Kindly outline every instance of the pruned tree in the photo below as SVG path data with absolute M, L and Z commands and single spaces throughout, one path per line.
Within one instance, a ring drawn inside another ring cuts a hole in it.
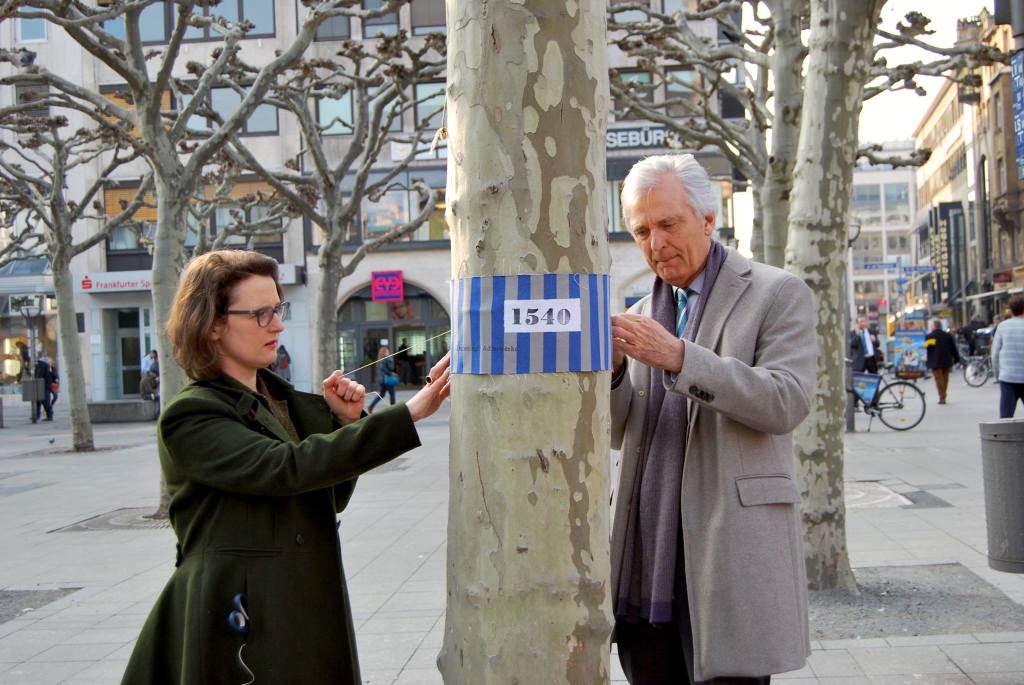
M 228 145 L 227 152 L 239 167 L 255 173 L 269 184 L 288 211 L 306 219 L 321 235 L 317 258 L 320 276 L 316 297 L 314 375 L 322 379 L 338 366 L 337 329 L 337 298 L 341 280 L 352 273 L 368 254 L 415 231 L 431 217 L 438 192 L 416 179 L 408 187 L 397 181 L 417 157 L 431 153 L 442 137 L 443 92 L 418 96 L 416 86 L 443 78 L 445 40 L 442 34 L 431 34 L 414 42 L 402 30 L 396 36 L 379 38 L 375 50 L 354 42 L 345 42 L 334 58 L 303 59 L 287 70 L 265 100 L 294 116 L 299 125 L 302 148 L 299 160 L 277 169 L 268 168 L 237 140 Z M 384 193 L 394 190 L 414 190 L 419 201 L 408 219 L 375 236 L 356 235 L 357 220 L 365 199 L 376 203 Z M 348 146 L 340 155 L 332 155 L 332 142 L 339 134 L 347 138 Z M 411 130 L 395 131 L 395 124 L 413 118 Z M 347 111 L 328 117 L 322 113 L 345 109 L 338 104 L 348 104 Z M 383 165 L 385 151 L 392 150 L 391 164 Z
M 798 133 L 806 90 L 803 71 L 807 48 L 803 39 L 808 23 L 808 0 L 723 0 L 701 3 L 700 11 L 663 14 L 641 4 L 613 4 L 610 23 L 616 45 L 654 75 L 650 86 L 641 86 L 613 74 L 611 89 L 622 105 L 620 111 L 667 126 L 673 145 L 689 149 L 715 149 L 750 181 L 753 204 L 752 251 L 756 259 L 782 267 L 788 230 L 793 169 L 796 161 Z M 927 43 L 929 19 L 919 12 L 910 12 L 892 31 L 877 27 L 873 38 L 864 94 L 865 101 L 886 92 L 905 89 L 925 95 L 918 79 L 936 75 L 966 85 L 977 85 L 976 67 L 1007 58 L 986 45 L 938 46 Z M 918 47 L 934 55 L 934 60 L 891 64 L 891 50 L 906 46 Z M 885 157 L 886 164 L 909 165 L 924 164 L 930 151 L 920 150 L 911 155 Z M 719 105 L 723 98 L 743 106 L 744 116 L 727 118 Z M 614 21 L 625 10 L 643 13 L 643 21 Z M 877 151 L 868 146 L 860 152 L 870 160 Z M 695 78 L 682 81 L 679 74 L 694 73 Z M 667 86 L 670 97 L 656 97 Z
M 52 104 L 43 99 L 0 109 L 0 210 L 15 226 L 10 241 L 0 252 L 0 265 L 30 256 L 44 255 L 49 259 L 57 304 L 58 326 L 62 356 L 61 373 L 69 400 L 73 449 L 87 452 L 94 448 L 93 433 L 88 410 L 70 266 L 73 258 L 104 242 L 116 228 L 129 224 L 152 186 L 152 176 L 147 174 L 134 198 L 109 217 L 102 204 L 103 189 L 116 169 L 133 161 L 139 154 L 108 129 L 84 128 L 70 130 L 68 118 L 62 114 L 39 116 L 31 111 Z M 78 168 L 96 164 L 102 158 L 102 170 L 79 194 L 69 190 L 66 178 Z M 84 236 L 75 237 L 75 227 L 83 223 L 97 228 Z
M 247 20 L 233 21 L 217 14 L 216 4 L 203 0 L 178 0 L 165 5 L 163 0 L 110 0 L 98 6 L 76 0 L 6 0 L 0 4 L 0 16 L 47 20 L 125 82 L 119 97 L 108 97 L 36 63 L 31 52 L 15 53 L 6 58 L 19 72 L 0 79 L 2 85 L 46 84 L 64 108 L 77 110 L 93 118 L 98 126 L 110 128 L 126 136 L 153 171 L 158 218 L 153 239 L 153 323 L 155 330 L 164 330 L 180 275 L 192 198 L 207 166 L 238 133 L 285 70 L 299 60 L 312 41 L 318 26 L 332 17 L 377 17 L 394 12 L 409 0 L 387 0 L 374 10 L 363 10 L 360 0 L 303 0 L 309 9 L 290 45 L 273 53 L 261 67 L 247 67 L 241 57 L 242 42 L 255 25 Z M 253 78 L 238 84 L 242 95 L 236 108 L 201 137 L 191 125 L 193 116 L 211 98 L 211 91 L 230 70 L 248 69 Z M 184 385 L 185 375 L 173 362 L 164 336 L 157 336 L 157 347 L 164 362 L 161 371 L 162 398 L 167 401 Z M 170 29 L 159 46 L 150 47 L 141 30 L 142 14 L 155 8 L 173 14 Z M 181 49 L 186 37 L 198 33 L 214 41 L 208 63 L 181 60 Z M 164 486 L 156 516 L 164 516 L 169 503 Z
M 923 163 L 931 152 L 923 149 L 904 156 L 884 155 L 876 146 L 859 147 L 857 126 L 863 101 L 889 91 L 910 90 L 924 96 L 919 78 L 932 75 L 976 87 L 974 69 L 985 64 L 1008 61 L 1009 56 L 985 45 L 936 46 L 926 41 L 929 19 L 912 11 L 892 31 L 878 27 L 882 0 L 853 5 L 836 0 L 814 0 L 788 5 L 799 15 L 809 16 L 808 46 L 797 46 L 796 24 L 779 25 L 773 16 L 783 5 L 760 0 L 704 2 L 701 11 L 672 16 L 660 15 L 639 5 L 616 5 L 614 9 L 644 10 L 648 20 L 613 27 L 626 33 L 619 45 L 657 74 L 682 66 L 700 70 L 702 82 L 710 60 L 721 71 L 751 72 L 736 87 L 747 110 L 745 120 L 727 129 L 700 105 L 690 120 L 665 117 L 665 102 L 639 97 L 638 91 L 613 82 L 612 88 L 639 116 L 663 123 L 687 146 L 709 145 L 730 159 L 744 158 L 737 168 L 751 179 L 755 195 L 755 211 L 764 227 L 765 261 L 779 266 L 778 245 L 786 245 L 784 266 L 807 280 L 818 297 L 819 387 L 811 414 L 795 435 L 797 467 L 804 496 L 807 575 L 812 588 L 854 588 L 846 547 L 843 483 L 844 330 L 841 285 L 847 258 L 846 241 L 853 168 L 859 156 L 899 165 Z M 716 52 L 717 39 L 694 37 L 686 22 L 712 18 L 732 37 L 723 53 Z M 890 64 L 890 51 L 907 44 L 926 50 L 934 60 Z M 759 138 L 770 136 L 772 153 L 763 157 L 750 153 L 768 145 L 741 146 L 743 132 Z M 746 6 L 752 21 L 743 31 L 725 19 Z M 716 136 L 688 137 L 690 129 L 704 131 L 714 127 Z M 717 88 L 706 88 L 701 97 L 715 97 Z M 776 147 L 777 140 L 788 139 L 787 152 Z M 780 95 L 795 87 L 799 98 Z M 793 126 L 801 132 L 793 148 Z M 805 73 L 790 67 L 800 60 Z M 779 181 L 769 184 L 769 170 Z M 777 53 L 793 55 L 784 61 Z

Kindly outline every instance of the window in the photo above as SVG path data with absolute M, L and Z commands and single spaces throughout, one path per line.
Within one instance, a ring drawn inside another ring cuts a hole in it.
M 414 35 L 422 35 L 434 32 L 446 32 L 445 0 L 416 0 L 410 4 L 412 31 Z
M 1007 192 L 1008 187 L 1007 182 L 1006 167 L 1003 158 L 999 157 L 996 161 L 998 178 L 996 192 L 997 196 Z
M 893 224 L 897 223 L 908 224 L 911 222 L 909 197 L 910 189 L 908 184 L 900 183 L 885 183 L 884 188 L 885 210 L 885 219 L 887 224 Z
M 205 16 L 222 17 L 231 22 L 235 23 L 246 20 L 255 25 L 246 35 L 247 38 L 270 37 L 275 35 L 274 8 L 273 0 L 224 0 L 219 4 L 213 7 L 202 9 L 197 8 L 196 12 Z M 215 30 L 206 28 L 189 27 L 186 31 L 185 40 L 220 40 L 220 34 Z
M 616 12 L 609 20 L 622 24 L 622 23 L 641 22 L 647 20 L 647 14 L 640 10 L 627 10 L 629 11 Z M 610 0 L 609 5 L 614 6 L 620 4 L 637 4 L 650 5 L 649 1 L 639 0 Z
M 46 20 L 41 18 L 19 18 L 17 22 L 18 38 L 18 42 L 34 42 L 45 41 L 47 37 L 46 32 Z
M 138 22 L 140 38 L 143 43 L 159 43 L 166 42 L 170 34 L 173 19 L 170 11 L 171 9 L 166 2 L 160 1 L 146 7 L 140 14 Z
M 863 226 L 876 226 L 881 224 L 881 207 L 880 186 L 876 184 L 870 185 L 854 185 L 851 203 L 851 219 L 859 220 Z
M 395 115 L 391 122 L 389 129 L 390 132 L 397 132 L 402 131 L 402 103 L 398 94 L 395 94 L 389 103 L 384 106 L 381 112 L 381 123 L 384 123 L 392 110 L 395 110 Z M 374 107 L 379 98 L 375 95 L 382 90 L 387 90 L 387 85 L 380 88 L 370 87 L 368 94 L 371 99 L 368 105 L 368 115 L 372 121 Z
M 993 126 L 995 130 L 1002 130 L 1002 117 L 1001 94 L 997 91 L 994 96 L 994 102 L 992 110 L 993 122 Z
M 684 0 L 664 0 L 663 5 L 663 13 L 668 14 L 672 14 L 676 12 L 684 12 L 688 9 L 683 5 L 689 5 L 689 2 L 684 2 Z
M 263 135 L 277 133 L 278 125 L 278 119 L 277 108 L 268 104 L 260 104 L 254 109 L 245 123 L 241 131 L 243 135 Z M 211 92 L 211 108 L 225 120 L 236 112 L 242 100 L 241 94 L 229 88 L 213 88 Z
M 666 114 L 671 117 L 678 118 L 694 115 L 694 108 L 699 107 L 701 102 L 701 96 L 693 89 L 699 86 L 699 75 L 694 69 L 672 69 L 667 71 L 665 84 L 666 94 L 666 100 L 677 101 L 685 101 L 678 104 L 671 104 L 666 107 Z
M 231 226 L 237 221 L 249 225 L 263 220 L 268 216 L 269 208 L 262 205 L 253 206 L 243 211 L 239 205 L 220 205 L 214 212 L 211 224 L 212 235 L 216 236 L 219 231 Z M 249 237 L 247 229 L 244 225 L 238 228 L 242 231 L 225 239 L 225 245 L 243 246 L 249 243 Z M 278 233 L 263 235 L 257 235 L 254 240 L 255 245 L 279 244 L 282 240 L 282 235 Z M 278 218 L 264 226 L 254 229 L 260 232 L 282 228 L 282 220 Z
M 442 126 L 446 83 L 444 82 L 417 83 L 414 90 L 416 103 L 414 111 L 417 127 L 422 121 L 426 121 L 426 132 L 435 131 Z M 439 140 L 436 150 L 431 152 L 434 137 L 430 136 L 424 143 L 420 144 L 416 159 L 423 159 L 446 158 L 446 141 Z
M 363 19 L 363 38 L 370 38 L 380 35 L 391 36 L 398 34 L 398 17 L 397 12 L 392 12 L 379 17 Z M 362 8 L 365 10 L 378 10 L 386 4 L 386 0 L 362 0 Z
M 48 95 L 48 86 L 42 84 L 37 85 L 15 85 L 15 105 L 28 105 L 34 102 L 45 100 Z M 41 103 L 25 110 L 21 113 L 25 116 L 44 118 L 49 117 L 49 107 L 45 104 Z
M 652 84 L 652 76 L 650 72 L 640 71 L 633 71 L 629 72 L 620 72 L 619 76 L 625 85 L 633 84 L 632 92 L 635 97 L 644 102 L 653 103 L 654 99 Z M 635 112 L 626 113 L 627 101 L 616 99 L 614 103 L 614 108 L 616 113 L 615 118 L 619 120 L 635 119 L 639 118 Z
M 910 255 L 909 232 L 888 232 L 886 237 L 887 255 Z
M 350 38 L 350 19 L 346 16 L 333 16 L 322 22 L 317 28 L 314 40 L 320 41 L 335 40 L 342 40 Z
M 445 201 L 446 192 L 444 188 L 436 190 L 437 195 L 433 210 L 426 222 L 422 225 L 407 238 L 414 241 L 433 240 L 446 240 L 450 237 L 445 217 L 446 199 Z M 411 195 L 414 199 L 418 199 L 418 195 L 413 190 Z M 422 210 L 422 205 L 419 205 L 419 210 Z
M 608 209 L 608 227 L 609 233 L 621 233 L 628 232 L 628 228 L 625 224 L 621 209 L 621 196 L 622 180 L 610 180 L 608 183 L 609 188 Z
M 362 201 L 362 222 L 364 230 L 364 239 L 371 239 L 384 234 L 398 226 L 409 221 L 409 191 L 401 189 L 386 191 L 377 202 L 372 202 L 367 198 Z
M 352 93 L 347 91 L 340 99 L 328 98 L 321 98 L 316 102 L 318 123 L 323 127 L 327 127 L 323 130 L 322 135 L 350 135 L 353 130 Z
M 107 242 L 107 252 L 145 251 L 145 240 L 150 240 L 155 234 L 157 215 L 155 199 L 151 195 L 147 195 L 144 205 L 137 210 L 133 217 L 135 225 L 123 225 L 113 230 Z M 133 199 L 138 191 L 138 187 L 119 187 L 104 189 L 104 208 L 107 218 L 113 218 L 120 214 Z

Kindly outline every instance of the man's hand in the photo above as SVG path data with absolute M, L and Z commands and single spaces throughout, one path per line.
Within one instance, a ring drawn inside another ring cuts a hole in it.
M 624 355 L 652 367 L 662 369 L 677 374 L 681 371 L 684 351 L 684 343 L 666 330 L 663 326 L 653 319 L 643 316 L 628 314 L 612 315 L 613 363 L 616 370 L 620 368 Z
M 413 420 L 418 421 L 433 414 L 450 394 L 450 353 L 448 353 L 431 369 L 428 378 L 430 382 L 405 403 Z
M 359 419 L 361 415 L 365 399 L 365 387 L 357 382 L 345 377 L 340 370 L 336 370 L 322 384 L 324 398 L 333 413 L 344 426 Z

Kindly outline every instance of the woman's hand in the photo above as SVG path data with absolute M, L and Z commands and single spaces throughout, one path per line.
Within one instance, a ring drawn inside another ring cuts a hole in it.
M 363 409 L 366 391 L 364 386 L 344 376 L 340 370 L 336 370 L 328 378 L 323 381 L 323 395 L 332 412 L 344 426 L 359 419 Z
M 448 353 L 432 368 L 428 377 L 430 382 L 405 403 L 413 420 L 418 421 L 433 414 L 450 394 L 450 353 Z

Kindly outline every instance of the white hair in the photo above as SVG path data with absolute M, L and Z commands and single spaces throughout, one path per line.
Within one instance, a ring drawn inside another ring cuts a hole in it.
M 634 165 L 623 182 L 621 193 L 621 204 L 623 216 L 627 227 L 629 223 L 629 208 L 634 205 L 667 174 L 674 174 L 685 188 L 688 202 L 700 217 L 705 217 L 710 214 L 716 214 L 718 207 L 710 179 L 706 171 L 691 153 L 685 154 L 666 154 L 647 157 Z

